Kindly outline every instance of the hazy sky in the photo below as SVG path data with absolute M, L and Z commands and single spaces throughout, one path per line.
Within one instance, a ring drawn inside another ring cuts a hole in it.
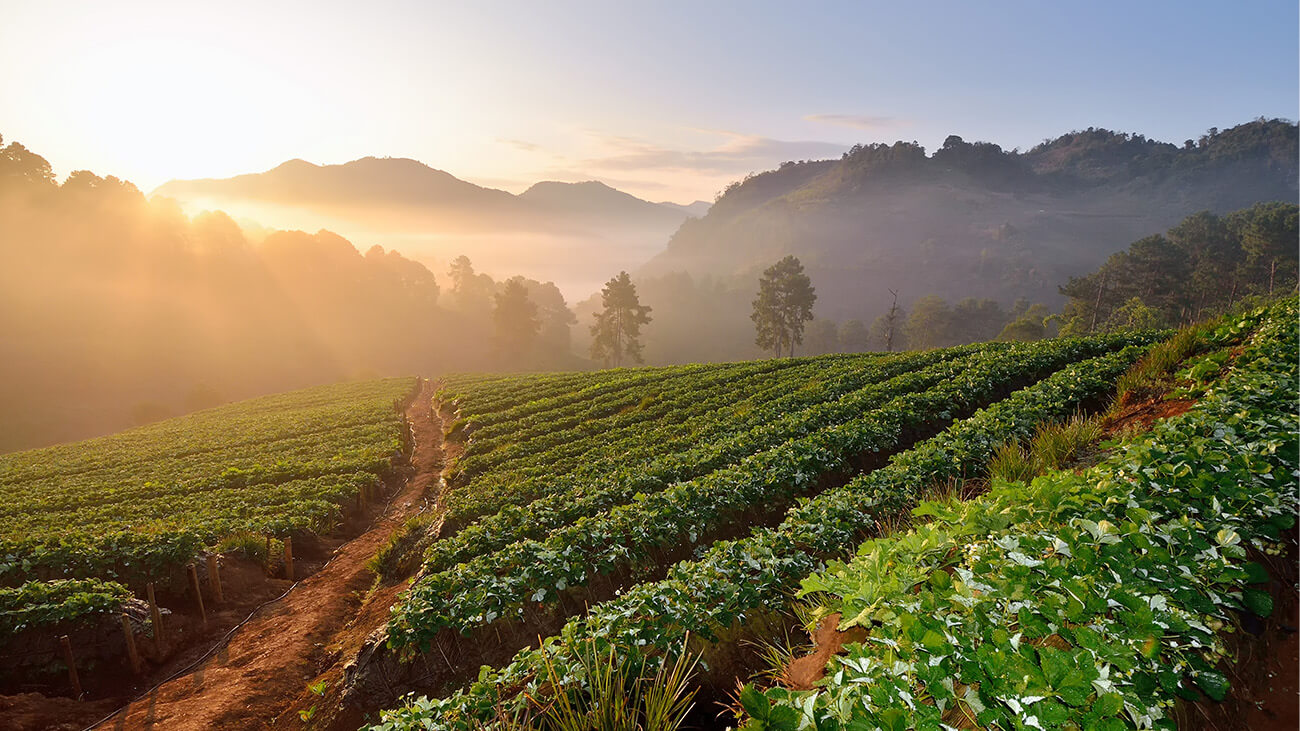
M 170 178 L 219 177 L 263 170 L 294 157 L 330 164 L 368 155 L 412 157 L 471 181 L 517 191 L 540 179 L 599 179 L 648 199 L 686 201 L 711 197 L 729 181 L 789 159 L 833 157 L 855 142 L 917 140 L 932 150 L 950 133 L 1022 148 L 1071 129 L 1098 125 L 1176 142 L 1259 116 L 1298 117 L 1298 13 L 1296 0 L 1233 2 L 733 2 L 396 2 L 119 0 L 87 2 L 0 0 L 0 133 L 50 158 L 60 176 L 80 167 L 131 179 L 147 191 Z

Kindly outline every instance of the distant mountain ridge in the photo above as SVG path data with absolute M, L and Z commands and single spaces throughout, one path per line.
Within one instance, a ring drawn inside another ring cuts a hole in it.
M 471 183 L 412 159 L 367 157 L 341 164 L 321 166 L 295 158 L 267 171 L 221 179 L 173 180 L 155 189 L 154 194 L 176 199 L 187 211 L 223 210 L 240 220 L 280 229 L 329 229 L 365 246 L 376 244 L 401 250 L 442 275 L 451 259 L 467 254 L 479 270 L 500 277 L 518 274 L 556 283 L 570 298 L 584 297 L 621 270 L 632 270 L 662 250 L 669 236 L 689 217 L 703 215 L 709 204 L 700 201 L 687 206 L 646 201 L 599 182 L 538 182 L 520 195 Z
M 597 181 L 570 183 L 543 180 L 517 196 L 502 190 L 479 186 L 412 159 L 367 157 L 340 164 L 318 165 L 297 158 L 266 171 L 220 179 L 171 180 L 152 192 L 184 201 L 195 199 L 240 199 L 269 204 L 308 208 L 323 207 L 345 210 L 366 208 L 423 210 L 453 216 L 457 223 L 473 228 L 494 228 L 506 220 L 517 226 L 570 228 L 575 217 L 583 222 L 604 221 L 625 225 L 676 226 L 687 216 L 703 214 L 709 204 L 699 201 L 689 205 L 649 202 Z M 478 220 L 491 215 L 491 221 Z

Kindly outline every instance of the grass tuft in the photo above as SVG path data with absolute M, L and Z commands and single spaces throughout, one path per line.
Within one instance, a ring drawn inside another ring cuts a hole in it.
M 1012 482 L 1028 482 L 1035 477 L 1048 471 L 1064 468 L 1078 461 L 1090 447 L 1101 441 L 1105 433 L 1100 417 L 1087 417 L 1077 414 L 1066 421 L 1041 425 L 1026 447 L 1016 442 L 1005 443 L 996 448 L 989 464 L 989 477 Z

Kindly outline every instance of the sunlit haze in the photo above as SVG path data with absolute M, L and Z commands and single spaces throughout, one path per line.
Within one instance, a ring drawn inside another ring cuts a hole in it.
M 853 143 L 915 139 L 933 150 L 950 132 L 1024 149 L 1048 136 L 1094 124 L 1176 142 L 1259 115 L 1296 118 L 1297 8 L 1295 2 L 1209 3 L 841 3 L 636 3 L 230 2 L 211 4 L 125 0 L 118 2 L 7 2 L 0 17 L 0 133 L 46 155 L 60 176 L 80 167 L 129 179 L 147 191 L 172 178 L 221 177 L 264 170 L 293 157 L 333 164 L 369 155 L 411 157 L 479 184 L 519 192 L 537 180 L 600 180 L 649 200 L 709 200 L 729 182 L 785 160 L 836 157 Z

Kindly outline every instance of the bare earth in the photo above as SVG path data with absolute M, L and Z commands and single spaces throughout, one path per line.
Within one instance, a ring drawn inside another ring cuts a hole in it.
M 268 607 L 236 633 L 225 647 L 191 673 L 168 682 L 98 728 L 103 729 L 164 729 L 168 731 L 270 728 L 272 722 L 331 658 L 326 646 L 356 617 L 363 597 L 375 578 L 366 565 L 402 522 L 419 511 L 427 492 L 436 485 L 443 465 L 441 425 L 429 406 L 435 386 L 426 381 L 405 414 L 416 439 L 411 461 L 415 472 L 373 528 L 338 548 L 329 564 L 300 583 L 286 598 Z

